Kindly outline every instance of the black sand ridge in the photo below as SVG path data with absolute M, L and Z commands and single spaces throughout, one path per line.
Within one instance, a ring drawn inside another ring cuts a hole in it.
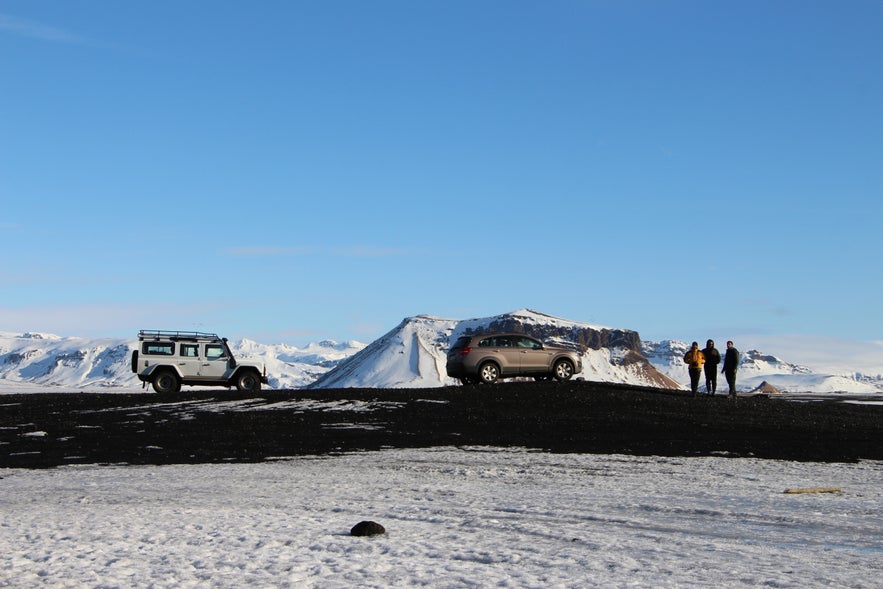
M 253 396 L 225 390 L 194 390 L 167 397 L 148 392 L 137 394 L 37 394 L 0 396 L 0 467 L 46 468 L 70 464 L 165 464 L 253 462 L 303 455 L 324 455 L 367 450 L 445 446 L 485 446 L 518 447 L 561 453 L 610 453 L 670 456 L 723 455 L 806 461 L 850 462 L 862 459 L 883 459 L 883 407 L 830 400 L 800 401 L 760 396 L 693 398 L 684 392 L 587 382 L 503 382 L 495 385 L 416 389 L 353 389 L 264 391 Z

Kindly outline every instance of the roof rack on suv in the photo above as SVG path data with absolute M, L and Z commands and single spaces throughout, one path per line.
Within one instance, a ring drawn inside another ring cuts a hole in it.
M 220 340 L 221 338 L 216 333 L 210 333 L 194 331 L 178 331 L 156 330 L 141 330 L 139 333 L 139 340 L 152 339 L 190 340 L 201 339 L 207 339 Z

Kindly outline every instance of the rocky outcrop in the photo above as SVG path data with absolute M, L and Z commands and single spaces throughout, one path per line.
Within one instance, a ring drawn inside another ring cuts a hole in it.
M 599 350 L 603 348 L 623 348 L 634 351 L 642 356 L 640 335 L 636 332 L 629 330 L 602 328 L 595 328 L 587 326 L 546 323 L 539 323 L 532 321 L 527 321 L 515 314 L 498 316 L 486 326 L 472 330 L 467 330 L 467 333 L 503 332 L 522 333 L 543 340 L 554 340 L 574 344 L 582 354 L 588 349 Z
M 752 393 L 761 394 L 780 394 L 781 392 L 778 388 L 766 381 L 763 382 L 750 392 Z

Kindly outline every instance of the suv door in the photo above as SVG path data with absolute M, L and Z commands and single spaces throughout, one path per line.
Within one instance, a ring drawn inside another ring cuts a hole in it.
M 551 352 L 544 349 L 541 342 L 525 336 L 514 337 L 516 347 L 519 351 L 522 373 L 528 373 L 547 372 L 550 370 L 549 363 Z
M 198 376 L 201 378 L 221 378 L 225 377 L 228 370 L 229 358 L 226 353 L 225 347 L 219 343 L 206 343 L 204 346 L 204 354 L 200 360 L 200 364 Z
M 190 378 L 198 375 L 200 371 L 199 343 L 180 343 L 178 357 L 177 361 L 180 371 L 184 378 Z
M 504 374 L 517 374 L 520 372 L 521 360 L 521 355 L 515 345 L 514 338 L 507 336 L 499 336 L 494 338 L 496 346 L 495 351 L 501 360 L 501 372 Z

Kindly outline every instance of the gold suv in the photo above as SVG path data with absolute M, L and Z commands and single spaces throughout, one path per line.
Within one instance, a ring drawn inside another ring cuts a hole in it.
M 582 371 L 582 363 L 579 353 L 565 348 L 546 345 L 536 339 L 522 334 L 509 333 L 469 335 L 458 338 L 447 354 L 446 370 L 449 377 L 456 378 L 465 384 L 478 383 L 492 383 L 502 378 L 525 376 L 532 376 L 538 379 L 554 378 L 558 380 L 568 380 L 578 373 Z

